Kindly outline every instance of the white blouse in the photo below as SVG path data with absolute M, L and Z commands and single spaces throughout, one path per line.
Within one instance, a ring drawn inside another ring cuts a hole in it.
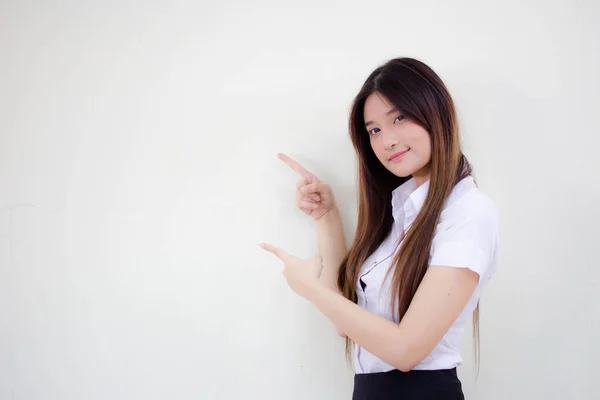
M 433 239 L 428 265 L 468 268 L 479 274 L 479 282 L 474 293 L 457 319 L 429 355 L 412 369 L 420 370 L 450 369 L 462 363 L 459 348 L 465 322 L 471 316 L 483 289 L 496 270 L 498 253 L 499 237 L 498 213 L 495 203 L 478 189 L 472 177 L 468 176 L 455 185 L 443 208 Z M 392 191 L 392 202 L 394 223 L 389 235 L 375 252 L 366 260 L 361 269 L 357 283 L 358 304 L 369 311 L 399 323 L 397 311 L 392 312 L 390 305 L 391 293 L 390 283 L 393 273 L 389 274 L 384 283 L 383 279 L 397 250 L 395 245 L 400 240 L 402 232 L 407 230 L 414 221 L 426 198 L 430 182 L 426 182 L 417 189 L 415 180 L 412 178 Z M 356 344 L 354 355 L 354 365 L 357 373 L 385 372 L 395 368 Z

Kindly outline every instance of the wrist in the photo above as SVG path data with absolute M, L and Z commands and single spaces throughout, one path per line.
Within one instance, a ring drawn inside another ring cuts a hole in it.
M 315 279 L 315 280 L 308 283 L 304 286 L 302 296 L 310 302 L 313 302 L 314 298 L 323 290 L 326 290 L 326 288 L 321 282 L 319 279 Z
M 338 210 L 337 205 L 336 205 L 332 207 L 332 209 L 328 211 L 319 218 L 315 220 L 316 225 L 324 224 L 328 224 L 331 222 L 335 222 L 340 219 L 339 208 Z

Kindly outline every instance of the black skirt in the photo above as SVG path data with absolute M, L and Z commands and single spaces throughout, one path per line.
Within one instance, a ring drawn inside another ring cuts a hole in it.
M 356 374 L 354 378 L 354 390 L 352 400 L 452 400 L 464 400 L 461 383 L 457 375 L 456 368 L 444 370 L 414 370 L 407 372 L 396 370 L 374 373 Z

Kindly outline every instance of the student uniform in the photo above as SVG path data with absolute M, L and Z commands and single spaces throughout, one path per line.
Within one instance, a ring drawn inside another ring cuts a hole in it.
M 456 367 L 462 363 L 459 347 L 466 320 L 470 318 L 484 287 L 496 271 L 499 240 L 498 212 L 495 203 L 478 189 L 472 177 L 468 176 L 456 184 L 444 205 L 433 239 L 429 259 L 429 265 L 468 268 L 478 273 L 479 282 L 472 296 L 456 320 L 430 354 L 407 373 L 401 372 L 355 343 L 354 360 L 355 371 L 353 400 L 382 399 L 441 399 L 446 400 L 463 399 L 461 383 L 457 376 Z M 381 245 L 365 262 L 361 268 L 356 289 L 359 305 L 371 312 L 399 323 L 397 311 L 392 311 L 390 305 L 392 291 L 390 284 L 392 273 L 383 281 L 401 242 L 402 235 L 412 224 L 423 205 L 430 185 L 429 180 L 417 188 L 416 181 L 412 178 L 392 191 L 392 206 L 394 222 L 390 233 Z

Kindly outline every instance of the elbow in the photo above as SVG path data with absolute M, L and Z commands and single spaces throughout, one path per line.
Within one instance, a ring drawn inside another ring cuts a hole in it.
M 406 373 L 409 372 L 415 367 L 416 363 L 400 363 L 396 368 L 401 371 Z
M 393 361 L 394 362 L 390 364 L 397 369 L 403 372 L 410 372 L 423 358 L 419 359 L 407 349 L 404 349 L 404 351 L 398 351 L 395 356 Z
M 389 363 L 391 365 L 395 368 L 403 372 L 410 372 L 428 356 L 434 348 L 434 344 L 429 341 L 418 339 L 415 335 L 407 336 L 401 337 L 396 336 L 393 340 L 393 343 L 390 348 L 392 356 Z

